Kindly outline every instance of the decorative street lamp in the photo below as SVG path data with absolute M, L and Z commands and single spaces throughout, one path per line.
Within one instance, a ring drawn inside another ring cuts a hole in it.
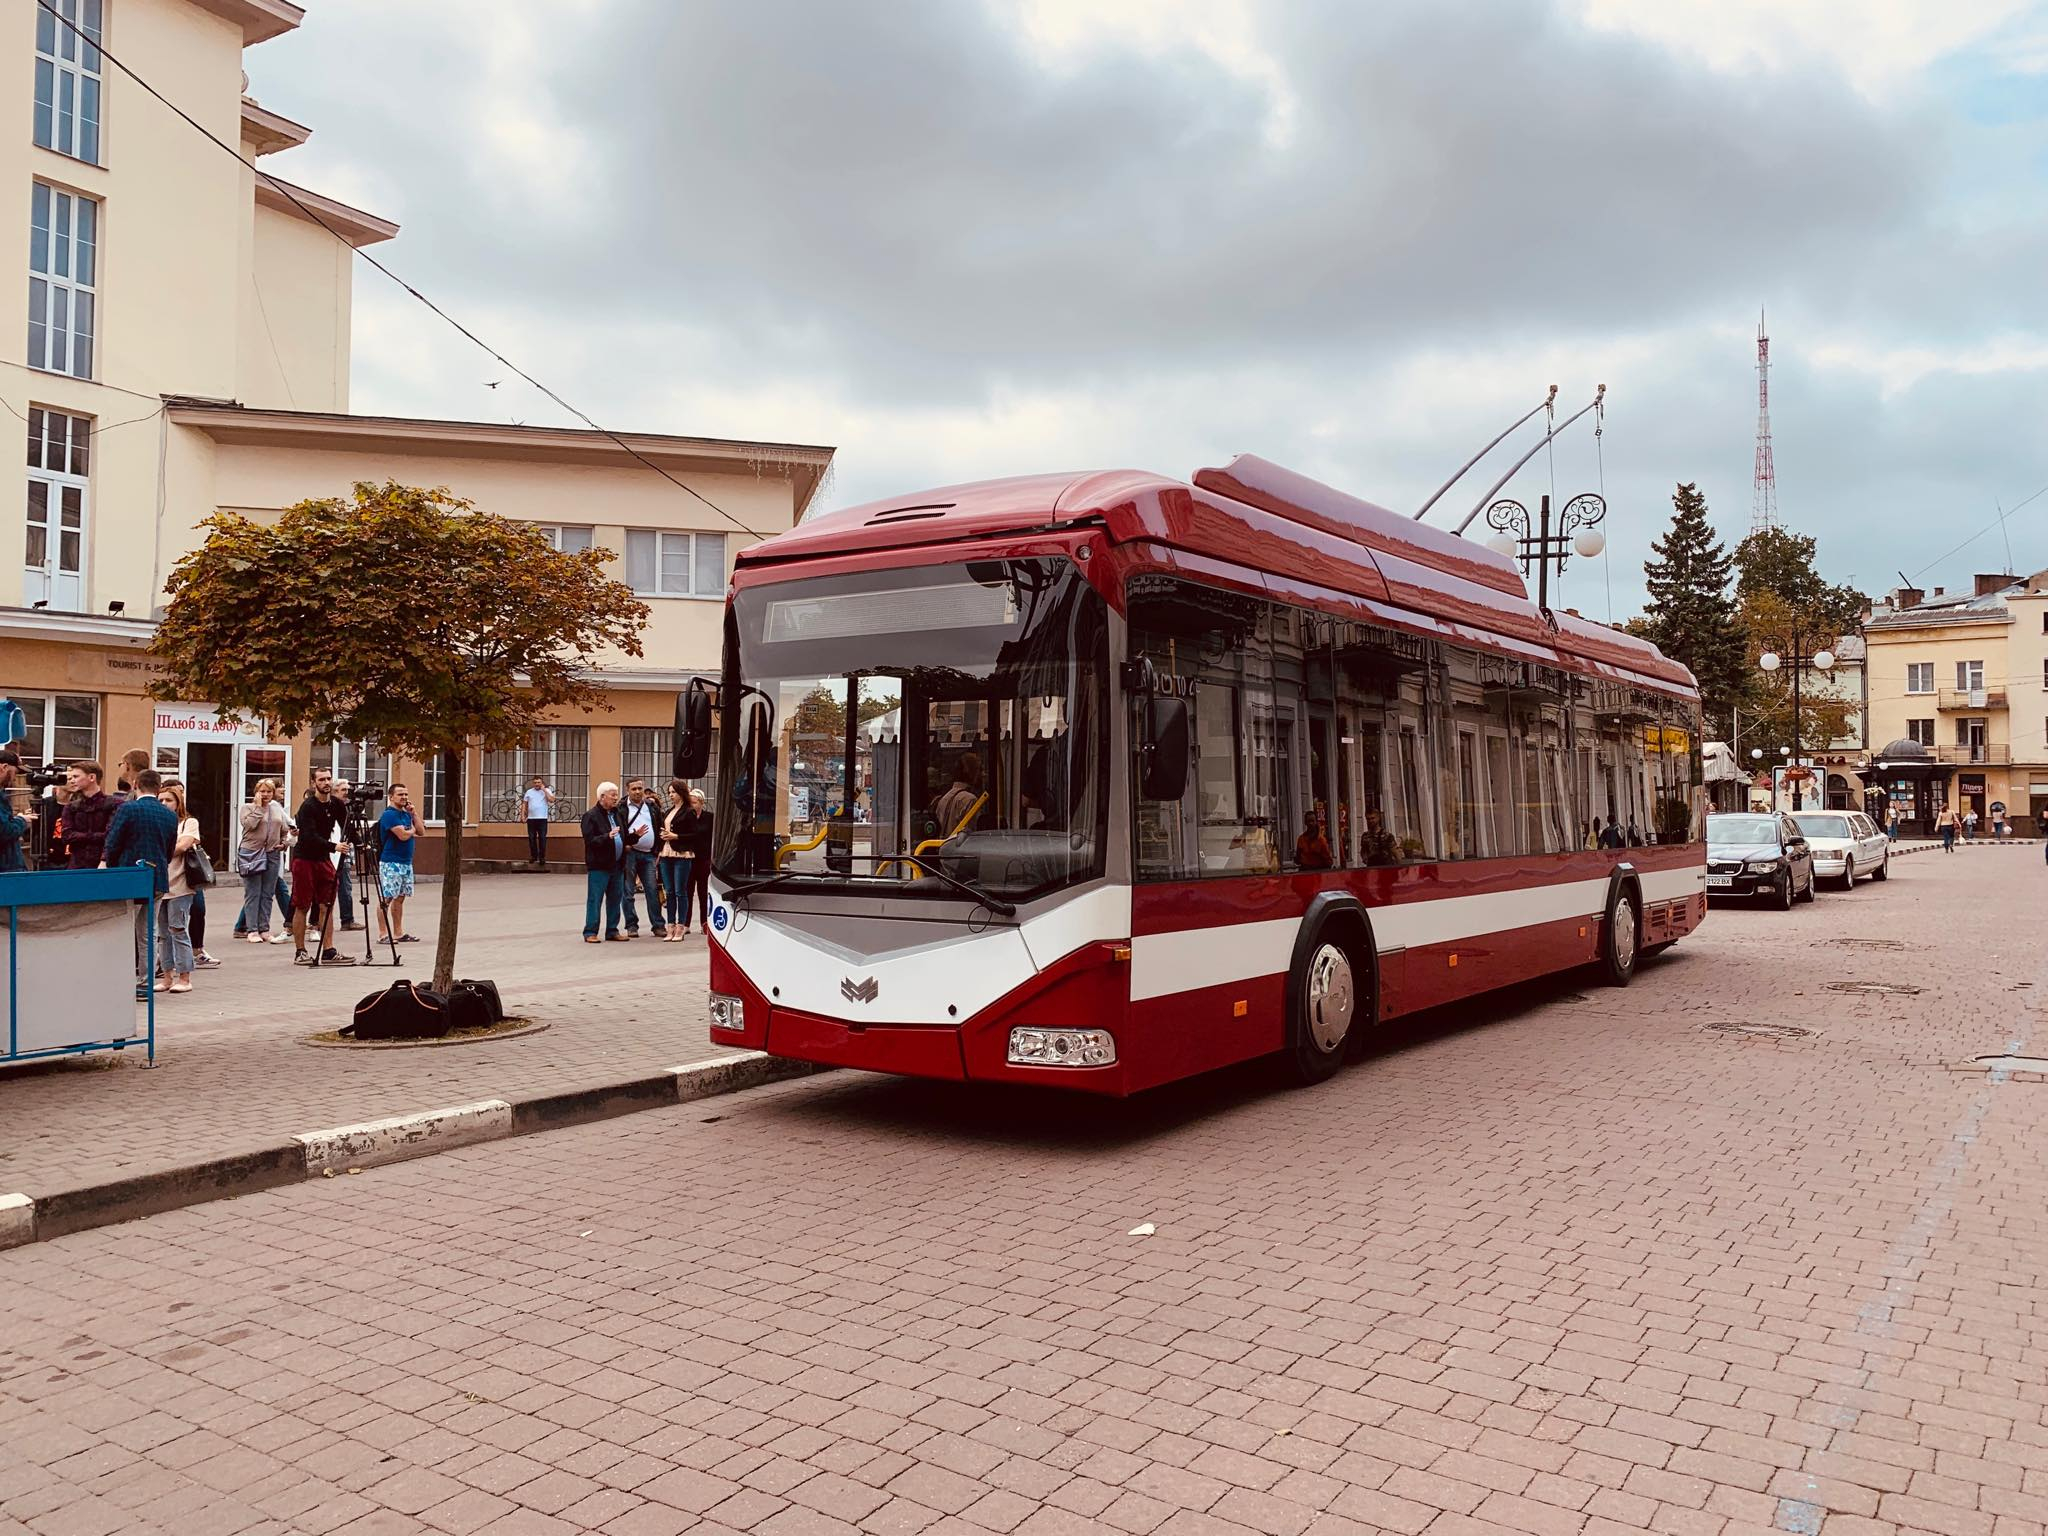
M 1767 650 L 1760 656 L 1758 666 L 1767 674 L 1775 674 L 1782 668 L 1790 667 L 1793 706 L 1792 729 L 1792 745 L 1787 754 L 1796 767 L 1799 763 L 1799 737 L 1801 726 L 1801 684 L 1804 671 L 1808 668 L 1824 673 L 1832 670 L 1836 659 L 1832 651 L 1823 646 L 1817 649 L 1808 649 L 1818 637 L 1802 630 L 1791 633 L 1781 648 L 1783 652 Z M 1803 780 L 1793 780 L 1794 812 L 1803 809 Z
M 1526 506 L 1512 499 L 1498 500 L 1486 509 L 1487 524 L 1500 531 L 1487 542 L 1488 547 L 1511 558 L 1518 558 L 1525 578 L 1534 564 L 1538 574 L 1539 606 L 1548 611 L 1548 578 L 1553 564 L 1561 574 L 1572 551 L 1588 559 L 1598 556 L 1605 548 L 1604 536 L 1596 527 L 1604 518 L 1606 506 L 1603 496 L 1587 492 L 1569 500 L 1558 514 L 1556 532 L 1552 533 L 1550 496 L 1542 496 L 1536 531 L 1532 536 L 1530 515 Z

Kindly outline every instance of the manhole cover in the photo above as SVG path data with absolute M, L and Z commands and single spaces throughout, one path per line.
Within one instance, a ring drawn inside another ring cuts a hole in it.
M 1832 992 L 1855 995 L 1884 996 L 1907 996 L 1916 995 L 1923 991 L 1920 987 L 1908 984 L 1879 981 L 1839 981 L 1826 984 L 1826 989 Z
M 1784 1039 L 1807 1037 L 1813 1032 L 1798 1026 L 1741 1021 L 1711 1023 L 1704 1027 L 1711 1031 L 1751 1038 Z
M 1896 952 L 1911 948 L 1905 941 L 1894 939 L 1845 937 L 1827 941 L 1830 946 L 1857 951 L 1878 952 Z

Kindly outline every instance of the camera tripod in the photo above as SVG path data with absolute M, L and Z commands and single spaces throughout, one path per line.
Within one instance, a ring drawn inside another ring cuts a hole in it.
M 367 919 L 374 901 L 390 954 L 389 967 L 403 966 L 404 957 L 397 947 L 373 854 L 374 827 L 364 829 L 352 819 L 340 833 L 344 867 L 337 869 L 337 881 L 354 876 L 358 908 Z M 388 963 L 375 958 L 373 926 L 365 920 L 363 966 L 383 966 Z M 319 933 L 324 936 L 332 907 L 332 903 L 312 909 L 308 917 L 317 920 Z M 316 940 L 308 968 L 321 966 L 325 945 Z

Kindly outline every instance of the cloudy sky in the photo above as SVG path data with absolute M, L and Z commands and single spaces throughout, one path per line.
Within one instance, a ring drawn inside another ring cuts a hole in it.
M 610 427 L 836 444 L 839 464 L 822 506 L 1013 472 L 1131 465 L 1179 475 L 1253 451 L 1395 508 L 1412 509 L 1464 458 L 1557 383 L 1567 410 L 1610 387 L 1601 456 L 1582 421 L 1554 449 L 1557 492 L 1607 487 L 1612 556 L 1569 571 L 1563 599 L 1598 618 L 1632 613 L 1675 480 L 1697 480 L 1732 544 L 1750 520 L 1757 312 L 1768 308 L 1781 516 L 1818 537 L 1827 574 L 1878 591 L 1903 571 L 1933 585 L 2004 567 L 2048 567 L 2048 494 L 1998 523 L 2048 476 L 2048 0 L 894 0 L 874 7 L 837 0 L 311 0 L 302 30 L 247 54 L 252 94 L 316 132 L 265 168 L 400 221 L 405 232 L 376 253 L 537 376 Z M 567 420 L 498 366 L 359 266 L 354 408 L 487 419 Z M 1437 509 L 1454 523 L 1512 458 L 1508 447 Z M 1540 453 L 1510 487 L 1533 502 L 1553 481 Z

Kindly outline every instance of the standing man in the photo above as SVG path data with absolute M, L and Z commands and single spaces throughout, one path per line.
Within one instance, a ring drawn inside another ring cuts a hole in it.
M 103 768 L 97 761 L 74 762 L 67 771 L 67 783 L 71 794 L 64 807 L 64 824 L 68 866 L 74 870 L 101 867 L 110 824 L 119 803 L 102 788 Z
M 580 829 L 583 837 L 587 879 L 585 943 L 600 943 L 597 931 L 601 906 L 605 920 L 604 941 L 624 941 L 626 936 L 618 930 L 623 889 L 624 838 L 619 815 L 619 791 L 617 785 L 607 782 L 599 785 L 596 802 L 581 816 Z
M 639 922 L 636 907 L 636 892 L 645 896 L 652 934 L 666 940 L 665 918 L 656 863 L 657 808 L 642 779 L 634 778 L 627 785 L 627 804 L 621 809 L 624 838 L 624 913 L 628 938 L 638 936 Z
M 142 749 L 131 749 L 122 756 L 115 793 L 117 799 L 124 800 L 136 797 L 140 772 L 152 766 L 150 754 Z
M 529 847 L 529 863 L 536 868 L 544 867 L 546 860 L 548 831 L 552 807 L 556 799 L 554 792 L 546 786 L 542 776 L 535 775 L 523 796 Z
M 291 859 L 292 921 L 296 964 L 311 963 L 306 947 L 307 915 L 316 913 L 314 941 L 320 964 L 353 965 L 353 958 L 340 955 L 332 946 L 337 873 L 331 856 L 336 852 L 340 810 L 334 796 L 334 782 L 330 769 L 318 768 L 295 819 L 299 836 Z
M 24 851 L 36 813 L 33 807 L 18 815 L 13 808 L 12 790 L 20 769 L 20 758 L 14 751 L 0 748 L 0 873 L 25 871 L 27 867 Z
M 1971 803 L 1962 818 L 1965 841 L 1974 842 L 1979 821 L 1979 814 Z
M 394 943 L 415 942 L 415 937 L 404 931 L 403 908 L 415 888 L 413 858 L 417 824 L 410 805 L 409 790 L 402 784 L 391 785 L 388 803 L 378 822 L 379 852 L 379 888 L 382 904 L 379 921 L 379 939 Z
M 170 890 L 169 868 L 179 834 L 179 819 L 174 810 L 156 797 L 162 785 L 155 769 L 138 770 L 133 786 L 134 798 L 119 805 L 109 819 L 98 867 L 124 867 L 138 863 L 153 868 L 153 895 L 149 903 L 138 903 L 135 920 L 136 997 L 143 1000 L 150 995 L 153 979 L 149 940 L 150 911 Z M 98 780 L 98 765 L 94 764 L 93 781 Z

